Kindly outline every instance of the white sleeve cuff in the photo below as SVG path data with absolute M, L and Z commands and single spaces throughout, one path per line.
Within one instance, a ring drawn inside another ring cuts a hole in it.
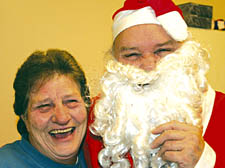
M 196 168 L 214 168 L 214 167 L 216 160 L 216 155 L 213 149 L 205 142 L 205 145 L 204 150 L 198 162 L 195 167 Z

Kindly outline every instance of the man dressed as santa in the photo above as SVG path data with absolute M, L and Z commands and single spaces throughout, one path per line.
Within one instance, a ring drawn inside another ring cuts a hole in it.
M 105 73 L 101 81 L 103 94 L 97 102 L 91 114 L 90 122 L 94 121 L 91 125 L 90 129 L 93 134 L 102 137 L 102 141 L 93 137 L 89 131 L 87 133 L 87 140 L 92 157 L 93 165 L 113 168 L 122 167 L 151 168 L 170 167 L 192 168 L 194 167 L 207 168 L 220 167 L 224 164 L 222 152 L 224 136 L 220 135 L 225 129 L 223 125 L 219 134 L 214 132 L 220 122 L 222 124 L 222 113 L 225 108 L 225 95 L 214 91 L 208 83 L 205 76 L 209 68 L 208 61 L 209 54 L 196 42 L 189 37 L 186 24 L 183 19 L 181 11 L 169 0 L 126 0 L 123 7 L 115 12 L 113 16 L 114 21 L 113 26 L 113 40 L 112 54 L 114 58 L 108 62 Z M 98 162 L 95 156 L 98 154 Z

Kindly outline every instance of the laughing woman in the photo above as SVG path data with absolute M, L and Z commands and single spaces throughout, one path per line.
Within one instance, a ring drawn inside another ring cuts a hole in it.
M 11 144 L 7 144 L 0 148 L 0 168 L 30 168 L 83 168 L 90 167 L 87 162 L 89 159 L 83 147 L 83 141 L 86 132 L 87 122 L 88 108 L 90 104 L 89 93 L 84 73 L 74 58 L 68 52 L 60 50 L 49 50 L 45 52 L 38 51 L 33 53 L 23 64 L 18 71 L 14 83 L 15 96 L 14 109 L 15 113 L 20 117 L 17 126 L 18 130 L 22 137 L 23 138 Z

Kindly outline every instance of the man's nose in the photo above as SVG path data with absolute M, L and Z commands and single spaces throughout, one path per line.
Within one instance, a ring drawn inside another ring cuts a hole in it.
M 146 71 L 150 71 L 155 69 L 159 60 L 160 60 L 160 57 L 156 55 L 153 53 L 146 53 L 145 55 L 144 53 L 142 60 L 140 61 L 142 61 L 139 68 L 144 69 Z
M 61 105 L 57 105 L 55 108 L 52 120 L 53 122 L 58 124 L 61 125 L 65 125 L 69 122 L 71 117 L 70 116 L 69 111 L 68 113 L 68 109 L 66 109 L 63 105 L 63 104 Z

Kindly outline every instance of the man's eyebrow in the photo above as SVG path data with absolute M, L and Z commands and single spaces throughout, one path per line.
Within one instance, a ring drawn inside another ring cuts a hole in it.
M 120 52 L 128 51 L 133 50 L 138 50 L 138 48 L 136 47 L 124 47 L 124 46 L 120 48 Z
M 162 47 L 162 46 L 174 44 L 174 40 L 170 40 L 168 41 L 167 41 L 163 43 L 156 44 L 156 47 Z

